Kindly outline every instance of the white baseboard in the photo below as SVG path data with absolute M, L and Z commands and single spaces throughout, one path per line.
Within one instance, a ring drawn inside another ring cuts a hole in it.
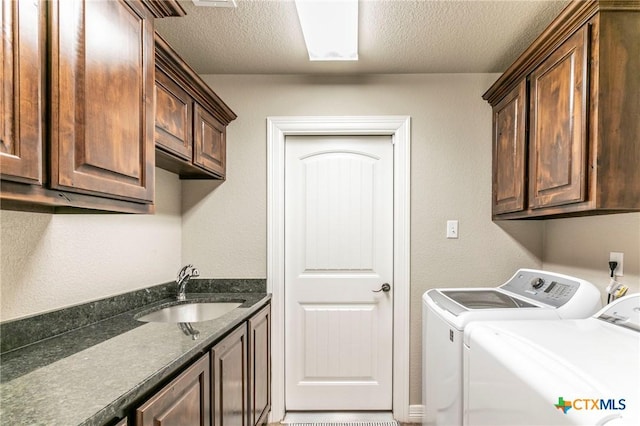
M 410 405 L 408 412 L 408 417 L 404 423 L 417 424 L 422 424 L 423 420 L 424 410 L 424 405 Z M 282 424 L 273 419 L 273 412 L 272 411 L 269 415 L 269 425 L 277 425 Z M 287 423 L 283 419 L 282 423 Z M 288 412 L 287 416 L 291 415 Z M 328 413 L 324 413 L 325 415 Z
M 284 425 L 291 424 L 328 424 L 335 423 L 340 424 L 354 422 L 362 423 L 389 424 L 394 423 L 394 419 L 391 411 L 385 412 L 373 412 L 362 411 L 358 412 L 287 412 L 281 423 Z
M 424 405 L 410 405 L 409 408 L 409 422 L 412 423 L 416 423 L 421 424 L 423 420 L 424 410 Z

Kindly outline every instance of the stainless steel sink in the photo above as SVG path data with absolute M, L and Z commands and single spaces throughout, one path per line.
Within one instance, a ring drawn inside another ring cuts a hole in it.
M 194 302 L 190 303 L 179 304 L 163 308 L 152 312 L 137 318 L 138 321 L 149 322 L 184 323 L 207 321 L 215 319 L 236 308 L 242 304 L 237 302 Z

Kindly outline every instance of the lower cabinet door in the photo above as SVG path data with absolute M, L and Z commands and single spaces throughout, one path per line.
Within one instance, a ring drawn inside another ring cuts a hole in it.
M 209 356 L 205 355 L 191 366 L 144 404 L 136 410 L 136 426 L 209 426 L 211 417 L 210 406 L 210 375 Z
M 268 305 L 248 320 L 249 336 L 249 403 L 250 426 L 254 426 L 267 423 L 267 417 L 271 407 L 271 393 L 270 389 L 271 377 L 271 336 L 270 305 Z
M 211 351 L 211 374 L 213 409 L 213 426 L 247 426 L 249 417 L 248 413 L 247 344 L 247 329 L 245 323 L 213 347 Z

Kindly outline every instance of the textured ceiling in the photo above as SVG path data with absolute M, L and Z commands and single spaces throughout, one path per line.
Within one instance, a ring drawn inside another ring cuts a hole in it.
M 177 18 L 167 18 L 157 21 L 156 29 L 199 74 L 305 74 L 418 73 L 470 73 L 503 72 L 544 29 L 569 1 L 542 0 L 463 1 L 443 0 L 360 0 L 359 35 L 359 62 L 309 62 L 293 0 L 238 0 L 238 8 L 195 7 L 190 0 L 180 1 L 188 16 Z

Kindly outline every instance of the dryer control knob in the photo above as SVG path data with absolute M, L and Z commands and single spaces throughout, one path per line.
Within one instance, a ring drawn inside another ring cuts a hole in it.
M 537 277 L 539 278 L 535 278 L 531 281 L 531 285 L 534 289 L 538 289 L 541 288 L 544 284 L 545 283 L 544 279 Z

